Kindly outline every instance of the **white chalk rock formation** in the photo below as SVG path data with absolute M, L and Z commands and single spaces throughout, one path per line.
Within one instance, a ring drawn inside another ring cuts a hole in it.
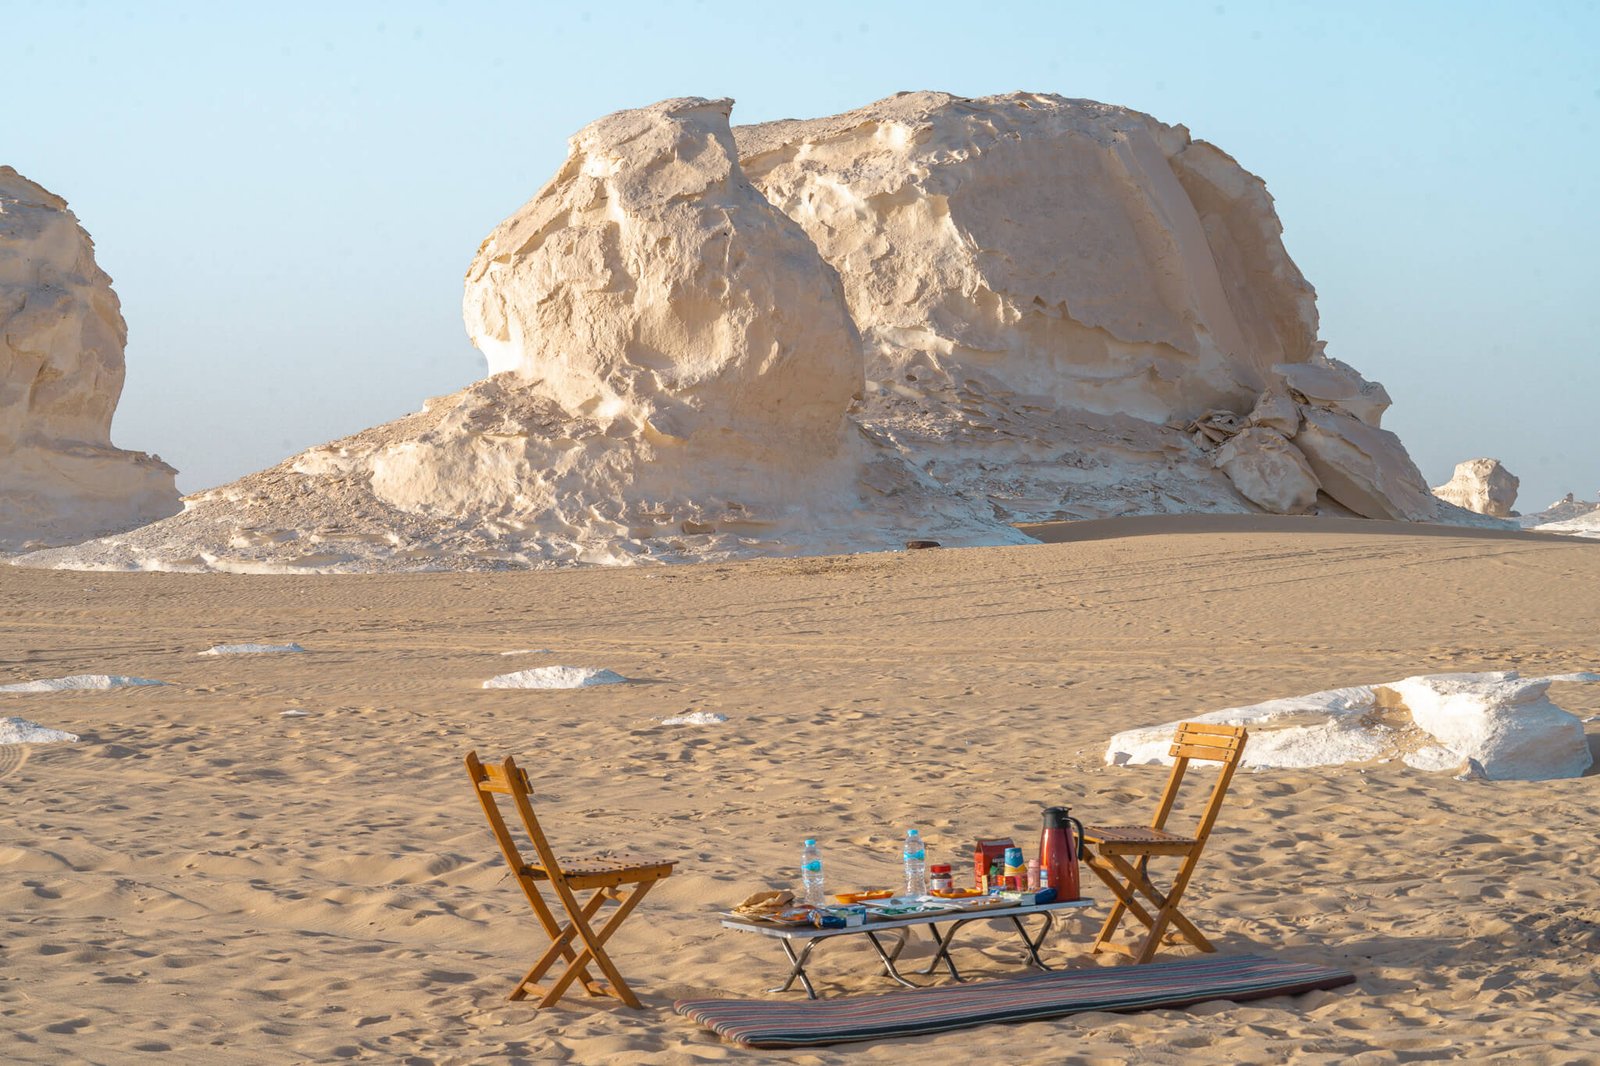
M 1450 481 L 1431 490 L 1435 496 L 1449 503 L 1480 514 L 1503 518 L 1511 518 L 1520 481 L 1495 458 L 1477 458 L 1457 464 Z
M 1241 494 L 1268 512 L 1278 514 L 1306 514 L 1314 509 L 1320 484 L 1305 456 L 1279 430 L 1256 424 L 1233 436 L 1214 453 L 1213 463 L 1224 471 Z
M 922 536 L 950 544 L 1022 543 L 1028 539 L 996 518 L 990 507 L 956 499 L 890 449 L 870 441 L 846 415 L 862 384 L 860 344 L 837 277 L 798 226 L 764 200 L 741 172 L 728 124 L 731 102 L 684 98 L 609 116 L 577 133 L 558 175 L 484 242 L 465 279 L 467 329 L 499 373 L 412 416 L 298 455 L 277 467 L 191 498 L 185 514 L 128 535 L 63 552 L 34 553 L 26 564 L 113 568 L 350 571 L 378 569 L 492 569 L 576 563 L 615 564 L 892 548 Z
M 467 273 L 464 310 L 468 333 L 488 360 L 490 372 L 515 371 L 567 411 L 671 440 L 739 434 L 752 452 L 797 446 L 836 448 L 847 406 L 863 387 L 858 335 L 842 298 L 839 279 L 796 225 L 772 207 L 741 173 L 727 121 L 733 101 L 679 100 L 605 117 L 576 134 L 562 170 L 536 197 L 486 237 Z
M 1562 500 L 1557 501 L 1545 510 L 1536 514 L 1523 516 L 1520 520 L 1522 527 L 1541 532 L 1562 534 L 1590 538 L 1600 538 L 1600 501 L 1578 501 L 1572 493 L 1568 493 Z
M 1581 720 L 1551 703 L 1545 693 L 1552 682 L 1600 682 L 1600 673 L 1575 673 L 1528 679 L 1510 672 L 1422 675 L 1380 685 L 1343 688 L 1202 714 L 1185 720 L 1247 727 L 1251 732 L 1242 766 L 1255 769 L 1300 768 L 1395 760 L 1424 771 L 1455 771 L 1487 779 L 1541 780 L 1581 775 L 1592 763 Z M 1104 760 L 1111 765 L 1170 764 L 1170 740 L 1179 722 L 1118 732 L 1111 740 Z
M 1553 681 L 1600 681 L 1598 674 L 1577 674 L 1521 679 L 1514 671 L 1475 674 L 1419 676 L 1383 685 L 1380 694 L 1392 693 L 1409 712 L 1416 725 L 1434 737 L 1444 747 L 1474 761 L 1474 769 L 1490 780 L 1541 780 L 1579 776 L 1593 764 L 1581 719 L 1551 703 L 1546 692 Z
M 1435 501 L 1395 436 L 1377 427 L 1388 395 L 1322 351 L 1313 292 L 1287 255 L 1266 186 L 1218 149 L 1137 111 L 1025 92 L 976 100 L 912 92 L 831 118 L 728 129 L 730 102 L 687 98 L 608 116 L 577 133 L 558 175 L 484 241 L 465 278 L 464 317 L 494 376 L 400 421 L 306 452 L 273 469 L 192 498 L 185 514 L 123 537 L 27 558 L 30 565 L 236 570 L 511 567 L 872 550 L 928 538 L 950 545 L 1020 542 L 1009 522 L 1180 512 L 1328 511 L 1413 520 L 1434 517 Z
M 63 200 L 9 168 L 0 165 L 0 551 L 78 541 L 163 518 L 180 510 L 174 470 L 154 456 L 114 448 L 108 433 L 123 384 L 126 328 L 110 278 L 95 264 L 93 243 Z
M 1381 384 L 1368 381 L 1352 367 L 1342 361 L 1326 356 L 1319 345 L 1317 351 L 1308 362 L 1278 364 L 1273 369 L 1294 396 L 1301 403 L 1343 411 L 1374 427 L 1380 427 L 1382 414 L 1393 402 Z
M 833 117 L 735 128 L 742 164 L 756 186 L 804 228 L 840 275 L 866 350 L 868 386 L 859 419 L 948 487 L 1020 521 L 1188 511 L 1306 510 L 1307 477 L 1288 444 L 1261 450 L 1259 437 L 1217 463 L 1204 453 L 1222 440 L 1193 441 L 1188 428 L 1208 412 L 1242 415 L 1267 400 L 1257 425 L 1294 438 L 1301 404 L 1344 411 L 1375 429 L 1389 400 L 1383 388 L 1322 353 L 1313 291 L 1285 252 L 1277 217 L 1264 184 L 1220 150 L 1139 112 L 1087 101 L 1024 92 L 973 100 L 923 91 L 906 93 Z M 1351 512 L 1424 516 L 1410 501 L 1376 506 L 1367 497 L 1407 478 L 1381 465 L 1411 460 L 1364 437 L 1337 456 L 1324 446 L 1320 462 L 1353 488 L 1354 503 L 1331 496 Z M 1293 483 L 1269 489 L 1261 479 L 1280 469 Z
M 1335 501 L 1366 518 L 1426 522 L 1439 516 L 1438 503 L 1396 434 L 1376 427 L 1336 408 L 1302 407 L 1302 425 L 1295 439 L 1323 488 Z

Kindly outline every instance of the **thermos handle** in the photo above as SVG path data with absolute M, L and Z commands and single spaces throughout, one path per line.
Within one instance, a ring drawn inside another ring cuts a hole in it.
M 1087 855 L 1084 839 L 1084 829 L 1080 820 L 1074 817 L 1068 816 L 1067 820 L 1076 828 L 1077 859 L 1084 860 Z

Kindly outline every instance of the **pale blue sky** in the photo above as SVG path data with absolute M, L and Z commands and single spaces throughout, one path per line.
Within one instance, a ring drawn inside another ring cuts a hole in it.
M 130 327 L 128 383 L 113 431 L 117 444 L 162 453 L 190 492 L 269 465 L 300 449 L 397 416 L 481 376 L 483 364 L 460 325 L 460 279 L 481 238 L 553 174 L 570 134 L 601 114 L 678 95 L 733 96 L 735 123 L 832 114 L 904 89 L 939 89 L 972 96 L 1021 88 L 1120 103 L 1187 126 L 1265 178 L 1278 203 L 1289 251 L 1316 287 L 1329 351 L 1387 385 L 1396 402 L 1388 418 L 1433 484 L 1464 457 L 1496 455 L 1524 480 L 1519 506 L 1533 511 L 1569 489 L 1592 498 L 1600 487 L 1600 267 L 1600 7 L 1595 3 L 745 3 L 120 4 L 0 1 L 0 160 L 69 199 L 114 278 Z

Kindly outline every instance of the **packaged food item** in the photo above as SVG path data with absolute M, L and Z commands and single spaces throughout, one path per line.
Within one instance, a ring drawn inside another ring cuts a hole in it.
M 865 923 L 867 915 L 867 908 L 859 904 L 848 904 L 824 908 L 828 914 L 841 920 L 844 927 L 856 927 Z
M 954 883 L 951 865 L 947 863 L 934 863 L 929 866 L 929 892 L 936 895 L 953 891 Z
M 991 868 L 997 860 L 1003 860 L 1006 849 L 1015 846 L 1011 838 L 997 838 L 993 839 L 980 839 L 975 842 L 973 851 L 975 879 L 981 882 L 984 877 L 990 874 Z

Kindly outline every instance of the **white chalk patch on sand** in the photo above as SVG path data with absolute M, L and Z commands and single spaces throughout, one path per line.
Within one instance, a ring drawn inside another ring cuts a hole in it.
M 298 653 L 306 651 L 303 647 L 294 643 L 277 645 L 269 644 L 245 643 L 243 644 L 232 644 L 218 645 L 198 654 L 205 655 L 252 654 L 283 653 Z
M 586 667 L 558 666 L 533 668 L 497 676 L 484 682 L 482 687 L 489 689 L 504 688 L 537 689 L 570 689 L 611 684 L 626 683 L 628 679 L 610 670 Z
M 0 745 L 76 742 L 79 738 L 75 734 L 47 728 L 19 717 L 0 718 Z
M 515 656 L 537 654 L 550 654 L 552 649 L 544 648 L 537 649 L 523 649 L 500 652 L 500 656 Z
M 666 725 L 708 725 L 721 724 L 728 721 L 727 716 L 716 712 L 696 711 L 677 716 L 661 719 L 659 724 Z
M 161 686 L 167 683 L 157 680 L 126 676 L 97 674 L 93 675 L 75 675 L 59 678 L 45 679 L 0 686 L 0 692 L 37 693 L 59 691 L 104 691 L 122 687 L 139 686 Z
M 296 708 L 290 708 L 280 712 L 280 716 L 285 717 L 304 717 L 309 715 L 309 712 Z

